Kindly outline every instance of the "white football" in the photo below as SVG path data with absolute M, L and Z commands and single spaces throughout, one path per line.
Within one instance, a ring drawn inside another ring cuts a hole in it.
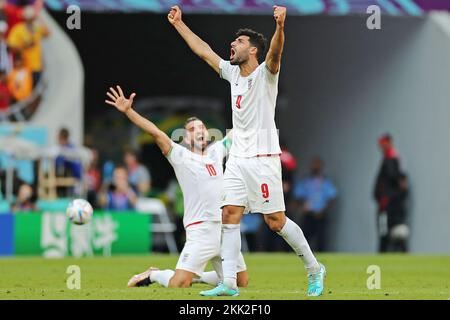
M 66 214 L 68 219 L 73 223 L 77 225 L 82 225 L 87 223 L 91 220 L 93 213 L 93 209 L 90 203 L 83 199 L 73 199 L 69 204 L 66 210 Z

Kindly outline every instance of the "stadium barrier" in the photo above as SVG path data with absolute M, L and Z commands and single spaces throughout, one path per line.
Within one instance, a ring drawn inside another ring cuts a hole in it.
M 152 244 L 151 228 L 152 222 L 152 215 L 140 215 L 135 211 L 117 211 L 113 212 L 103 211 L 96 211 L 90 223 L 81 226 L 72 224 L 68 221 L 64 212 L 39 211 L 41 212 L 6 214 L 0 214 L 0 256 L 23 255 L 38 255 L 50 258 L 97 256 L 108 256 L 120 254 L 147 254 L 151 252 Z

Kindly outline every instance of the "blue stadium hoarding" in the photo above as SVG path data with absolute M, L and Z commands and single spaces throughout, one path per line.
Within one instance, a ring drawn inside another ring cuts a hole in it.
M 14 251 L 14 215 L 4 213 L 0 213 L 0 256 L 8 256 L 13 255 Z

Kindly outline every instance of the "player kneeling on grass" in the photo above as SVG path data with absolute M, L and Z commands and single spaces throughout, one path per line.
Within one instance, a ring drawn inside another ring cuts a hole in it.
M 222 261 L 220 256 L 221 242 L 221 208 L 220 210 L 223 175 L 223 160 L 227 155 L 232 139 L 228 136 L 222 140 L 209 145 L 209 133 L 202 121 L 194 117 L 188 119 L 185 124 L 183 146 L 174 142 L 154 124 L 137 113 L 132 107 L 134 92 L 129 98 L 125 98 L 122 90 L 118 85 L 116 90 L 112 87 L 107 94 L 111 101 L 107 100 L 105 102 L 115 107 L 126 115 L 135 124 L 153 137 L 156 143 L 173 167 L 184 196 L 184 204 L 185 212 L 183 221 L 186 232 L 186 241 L 175 270 L 160 270 L 152 267 L 143 273 L 133 276 L 128 283 L 129 287 L 147 286 L 154 282 L 158 283 L 166 287 L 188 287 L 194 282 L 199 282 L 217 285 L 223 280 Z M 243 287 L 247 286 L 248 280 L 248 275 L 242 254 L 240 254 L 237 264 L 238 275 L 237 280 L 238 286 Z M 210 260 L 215 271 L 204 272 L 205 267 Z

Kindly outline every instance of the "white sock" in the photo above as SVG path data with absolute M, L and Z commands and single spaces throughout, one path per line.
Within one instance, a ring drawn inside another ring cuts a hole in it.
M 213 286 L 217 286 L 218 285 L 220 281 L 219 277 L 215 271 L 211 271 L 209 272 L 204 272 L 200 278 L 194 278 L 193 281 L 195 283 L 205 283 Z
M 241 248 L 241 243 L 240 224 L 222 224 L 222 236 L 221 255 L 223 260 L 222 263 L 224 280 L 224 284 L 230 288 L 235 289 L 237 288 L 237 266 L 238 258 Z
M 282 230 L 278 234 L 283 237 L 285 241 L 289 244 L 298 256 L 301 257 L 305 265 L 305 267 L 308 273 L 314 273 L 320 271 L 320 266 L 314 255 L 311 250 L 307 241 L 300 227 L 294 222 L 287 217 L 286 218 L 286 222 Z
M 164 286 L 164 287 L 168 287 L 170 279 L 172 278 L 175 272 L 172 270 L 166 269 L 168 270 L 158 270 L 152 271 L 150 275 L 150 279 L 152 282 L 156 282 Z

